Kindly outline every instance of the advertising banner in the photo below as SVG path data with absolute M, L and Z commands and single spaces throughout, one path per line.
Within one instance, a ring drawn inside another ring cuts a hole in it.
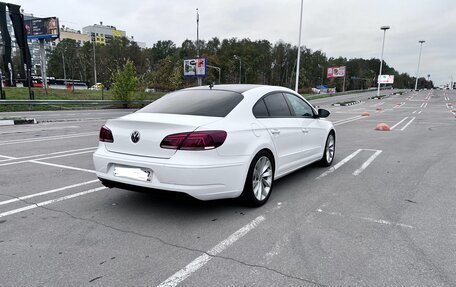
M 327 70 L 327 78 L 334 78 L 341 77 L 345 77 L 346 72 L 346 68 L 345 66 L 342 66 L 338 67 L 329 67 Z
M 378 82 L 376 83 L 383 84 L 393 84 L 394 82 L 394 75 L 380 75 L 378 78 Z
M 30 20 L 24 20 L 24 24 L 28 39 L 52 39 L 59 38 L 59 23 L 58 18 L 54 17 L 47 18 L 38 18 Z
M 189 77 L 206 77 L 206 58 L 196 58 L 194 59 L 188 59 L 184 60 L 184 76 Z

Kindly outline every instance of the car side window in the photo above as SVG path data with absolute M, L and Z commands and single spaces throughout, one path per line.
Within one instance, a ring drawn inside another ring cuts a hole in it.
M 291 94 L 285 93 L 285 96 L 292 108 L 296 117 L 312 117 L 314 116 L 314 112 L 310 105 L 308 104 L 303 100 L 296 96 Z
M 292 117 L 291 112 L 285 99 L 282 93 L 274 93 L 269 95 L 268 95 L 263 99 L 269 113 L 270 117 Z
M 265 104 L 263 100 L 264 99 L 260 99 L 255 105 L 253 108 L 253 112 L 254 116 L 258 118 L 262 118 L 269 117 L 269 114 Z

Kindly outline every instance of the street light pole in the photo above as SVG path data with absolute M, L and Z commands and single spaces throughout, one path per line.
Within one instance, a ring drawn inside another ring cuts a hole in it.
M 96 88 L 97 86 L 97 77 L 96 60 L 96 44 L 95 37 L 94 35 L 93 44 L 93 57 L 94 73 L 94 84 Z
M 297 60 L 296 71 L 295 91 L 296 92 L 298 92 L 299 82 L 300 59 L 301 49 L 301 43 L 302 25 L 303 6 L 303 0 L 301 0 L 300 19 L 299 33 L 298 50 Z
M 421 59 L 422 47 L 423 43 L 425 43 L 424 39 L 419 41 L 420 45 L 420 49 L 418 65 L 417 70 L 416 77 L 415 88 L 415 92 L 417 89 L 419 73 L 420 63 Z
M 214 66 L 210 65 L 206 65 L 207 67 L 216 69 L 218 72 L 218 83 L 221 84 L 221 68 L 219 67 Z
M 324 66 L 323 66 L 319 64 L 318 63 L 318 68 L 321 68 L 322 70 L 321 79 L 320 86 L 323 86 L 323 82 L 324 72 Z M 320 88 L 321 90 L 321 87 Z
M 236 55 L 234 55 L 234 58 L 238 60 L 239 60 L 239 84 L 241 84 L 242 74 L 242 62 L 241 57 L 240 57 Z
M 67 76 L 66 78 L 66 73 L 65 60 L 64 53 L 62 50 L 62 61 L 63 67 L 64 79 L 64 83 L 66 87 L 66 82 Z
M 381 85 L 379 79 L 380 81 L 380 76 L 382 75 L 382 71 L 383 59 L 384 49 L 386 33 L 386 29 L 387 30 L 391 28 L 388 26 L 382 26 L 380 29 L 384 31 L 383 39 L 382 50 L 381 56 L 380 69 L 377 81 L 378 81 L 378 85 L 377 96 L 381 95 L 380 94 L 380 87 Z
M 199 10 L 197 7 L 196 11 L 197 16 L 196 14 L 197 30 L 197 39 L 196 44 L 197 54 L 197 58 L 201 57 L 200 56 L 199 39 Z M 197 76 L 197 80 L 198 86 L 201 86 L 202 84 L 202 80 L 201 78 Z

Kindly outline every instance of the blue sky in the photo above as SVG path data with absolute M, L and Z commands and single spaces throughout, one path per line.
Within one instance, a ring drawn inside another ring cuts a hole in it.
M 380 57 L 382 36 L 379 26 L 388 25 L 392 28 L 387 32 L 384 58 L 387 63 L 400 71 L 415 75 L 418 61 L 419 47 L 418 40 L 425 40 L 420 71 L 421 76 L 430 74 L 436 84 L 446 83 L 456 78 L 456 1 L 452 0 L 342 0 L 322 0 L 318 1 L 304 0 L 302 41 L 304 45 L 314 50 L 322 50 L 330 57 L 365 58 Z M 227 1 L 213 0 L 159 0 L 133 0 L 127 1 L 113 0 L 109 1 L 103 0 L 80 1 L 74 0 L 57 1 L 45 0 L 9 1 L 18 4 L 28 13 L 34 13 L 37 17 L 57 16 L 64 25 L 76 29 L 102 21 L 104 24 L 113 25 L 133 36 L 138 41 L 146 42 L 148 46 L 159 40 L 171 40 L 179 45 L 186 39 L 196 39 L 196 7 L 200 12 L 200 38 L 207 40 L 213 37 L 232 38 L 266 39 L 274 43 L 281 40 L 294 44 L 298 44 L 298 33 L 300 0 L 231 0 Z

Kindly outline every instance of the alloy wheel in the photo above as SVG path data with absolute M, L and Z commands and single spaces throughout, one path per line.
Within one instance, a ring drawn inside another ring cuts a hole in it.
M 335 150 L 335 143 L 334 136 L 331 134 L 330 134 L 327 141 L 326 150 L 326 160 L 328 164 L 332 162 L 334 156 Z
M 268 157 L 264 156 L 259 158 L 255 166 L 252 179 L 253 193 L 255 197 L 258 201 L 263 201 L 268 195 L 270 191 L 272 183 L 272 179 L 273 175 L 271 162 Z

